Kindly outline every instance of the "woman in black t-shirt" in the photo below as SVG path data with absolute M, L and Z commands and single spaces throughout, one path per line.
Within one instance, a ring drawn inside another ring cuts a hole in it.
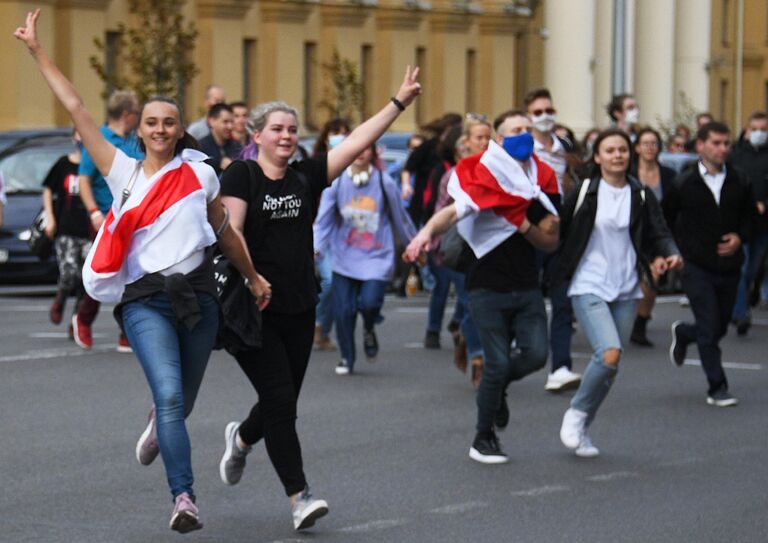
M 78 147 L 68 154 L 63 156 L 54 164 L 43 182 L 43 192 L 42 196 L 45 219 L 45 235 L 54 241 L 59 273 L 57 292 L 49 312 L 50 319 L 55 325 L 60 323 L 67 298 L 75 295 L 77 299 L 76 308 L 84 292 L 82 284 L 82 268 L 91 245 L 90 224 L 87 212 L 79 195 L 78 168 L 81 158 L 81 138 L 75 130 L 72 137 Z
M 321 193 L 366 148 L 373 144 L 422 90 L 417 80 L 419 70 L 408 67 L 404 80 L 396 95 L 383 109 L 352 132 L 344 141 L 324 155 L 288 164 L 298 145 L 298 112 L 283 102 L 263 103 L 252 111 L 253 140 L 260 150 L 255 164 L 251 164 L 253 176 L 246 162 L 233 163 L 225 172 L 222 179 L 223 202 L 229 210 L 231 223 L 247 247 L 255 268 L 271 285 L 271 301 L 262 315 L 262 345 L 260 349 L 239 352 L 234 356 L 258 393 L 259 401 L 242 422 L 230 422 L 225 429 L 225 452 L 220 464 L 220 475 L 225 484 L 236 484 L 242 475 L 246 454 L 263 436 L 268 454 L 292 504 L 294 527 L 298 530 L 309 527 L 328 511 L 327 502 L 311 497 L 303 471 L 301 451 L 295 425 L 297 400 L 311 353 L 314 332 L 317 289 L 314 271 L 313 236 L 312 225 Z

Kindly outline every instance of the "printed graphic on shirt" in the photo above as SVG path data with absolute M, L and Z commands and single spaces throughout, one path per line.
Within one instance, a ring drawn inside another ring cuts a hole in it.
M 291 194 L 285 196 L 273 197 L 266 194 L 263 204 L 263 211 L 271 211 L 270 220 L 275 220 L 293 218 L 298 218 L 302 204 L 302 199 L 295 194 Z
M 375 240 L 375 235 L 379 227 L 380 216 L 376 209 L 376 203 L 374 199 L 369 196 L 356 196 L 341 209 L 341 214 L 346 224 L 350 227 L 350 231 L 346 241 L 347 245 L 365 250 L 370 250 L 382 246 Z

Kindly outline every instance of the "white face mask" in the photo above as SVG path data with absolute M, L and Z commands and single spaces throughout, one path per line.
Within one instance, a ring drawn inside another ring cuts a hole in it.
M 635 124 L 639 122 L 640 111 L 639 108 L 634 108 L 626 111 L 624 119 L 626 123 L 631 124 Z
M 756 130 L 750 131 L 749 140 L 753 146 L 758 147 L 765 145 L 768 140 L 768 131 Z
M 328 139 L 329 148 L 332 149 L 336 147 L 344 140 L 346 136 L 343 134 L 333 134 L 335 135 L 331 135 Z
M 546 133 L 550 132 L 554 128 L 556 117 L 554 114 L 543 113 L 538 116 L 532 116 L 531 120 L 533 128 L 539 132 Z

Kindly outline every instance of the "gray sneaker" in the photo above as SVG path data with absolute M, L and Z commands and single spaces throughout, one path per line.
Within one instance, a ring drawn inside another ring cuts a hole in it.
M 157 440 L 156 417 L 154 406 L 150 411 L 148 417 L 148 424 L 138 441 L 136 447 L 136 458 L 141 465 L 147 466 L 151 464 L 159 454 L 159 445 Z
M 246 464 L 246 456 L 251 450 L 250 445 L 245 449 L 241 449 L 237 443 L 237 439 L 240 422 L 231 422 L 226 426 L 225 433 L 225 451 L 220 462 L 220 477 L 223 482 L 228 485 L 233 485 L 239 482 Z
M 324 516 L 328 513 L 329 509 L 326 501 L 314 498 L 311 494 L 307 486 L 296 498 L 295 502 L 292 509 L 292 513 L 295 530 L 300 530 L 311 527 L 315 524 L 316 520 Z

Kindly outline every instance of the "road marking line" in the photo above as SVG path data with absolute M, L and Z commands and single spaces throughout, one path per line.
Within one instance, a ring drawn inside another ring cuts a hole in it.
M 404 348 L 413 349 L 420 348 L 424 348 L 423 342 L 408 342 L 404 344 Z
M 28 337 L 33 338 L 43 339 L 52 338 L 69 338 L 68 332 L 36 332 L 28 334 Z M 92 334 L 92 338 L 101 338 L 108 337 L 107 334 L 99 333 Z
M 45 306 L 0 306 L 5 311 L 28 312 L 48 312 L 50 308 Z
M 429 309 L 428 307 L 398 307 L 394 310 L 399 313 L 425 314 L 428 313 Z
M 391 519 L 389 520 L 376 520 L 362 524 L 345 527 L 338 530 L 339 532 L 348 533 L 355 533 L 370 532 L 370 531 L 387 529 L 403 525 L 407 523 L 407 520 L 397 519 Z
M 723 362 L 722 363 L 723 368 L 743 370 L 759 371 L 763 369 L 762 364 L 756 363 Z M 690 366 L 701 366 L 701 361 L 697 359 L 685 359 L 684 364 Z
M 586 480 L 594 482 L 610 482 L 610 481 L 623 479 L 632 478 L 639 476 L 638 472 L 621 471 L 617 471 L 619 472 L 614 472 L 586 477 Z
M 115 346 L 102 346 L 96 347 L 89 350 L 65 351 L 61 349 L 53 349 L 30 351 L 16 355 L 0 356 L 0 362 L 10 362 L 32 360 L 41 360 L 46 359 L 85 356 L 94 353 L 100 353 L 114 351 Z
M 462 503 L 449 505 L 433 509 L 429 512 L 436 514 L 450 514 L 463 513 L 488 507 L 489 503 L 480 501 L 471 501 Z
M 511 492 L 511 496 L 520 497 L 535 497 L 555 493 L 569 491 L 571 487 L 560 485 L 553 485 L 551 486 L 545 486 L 533 488 L 527 490 L 515 491 Z

